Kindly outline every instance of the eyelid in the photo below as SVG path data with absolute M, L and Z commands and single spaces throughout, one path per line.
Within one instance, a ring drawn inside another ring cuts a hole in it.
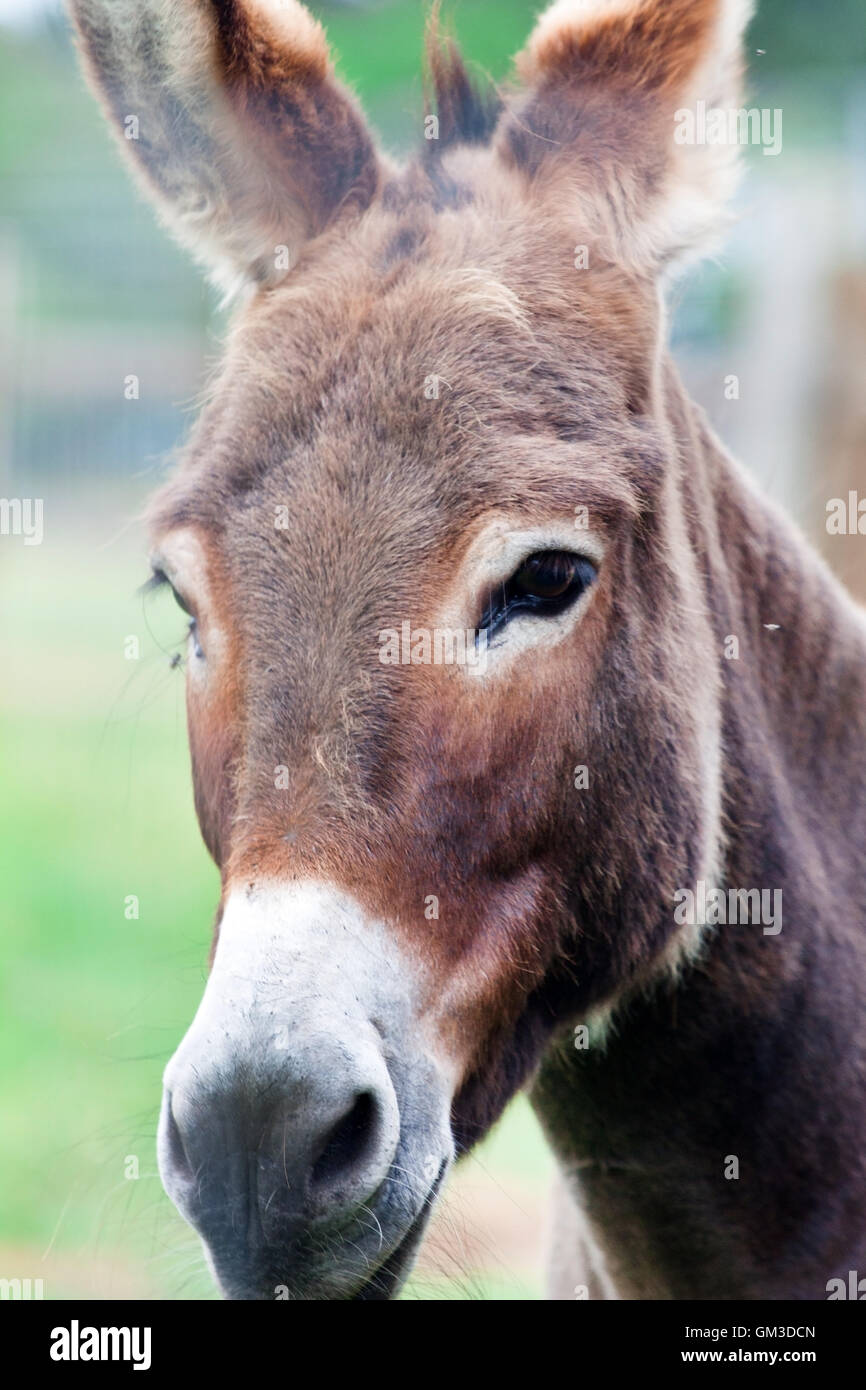
M 173 585 L 170 585 L 175 600 L 183 612 L 195 622 L 196 616 L 192 609 L 186 601 L 180 594 Z
M 159 566 L 154 566 L 151 576 L 141 587 L 139 592 L 143 595 L 154 592 L 166 586 L 170 589 L 178 605 L 193 621 L 197 623 L 197 617 L 192 607 L 179 592 L 166 573 Z

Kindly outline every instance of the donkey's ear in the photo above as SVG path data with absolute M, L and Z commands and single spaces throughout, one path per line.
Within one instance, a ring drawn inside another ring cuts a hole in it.
M 723 213 L 737 174 L 737 142 L 701 143 L 698 110 L 737 110 L 742 76 L 742 37 L 755 0 L 558 0 L 541 18 L 517 64 L 524 88 L 522 101 L 504 122 L 498 137 L 502 157 L 526 171 L 540 196 L 546 182 L 552 202 L 590 224 L 612 260 L 623 259 L 643 269 L 657 269 L 676 259 L 709 248 L 724 222 Z
M 380 165 L 367 127 L 351 96 L 334 80 L 323 30 L 297 0 L 69 0 L 89 76 L 102 97 L 112 125 L 172 231 L 204 264 L 227 292 L 247 280 L 271 285 L 283 277 L 305 241 L 323 231 L 335 217 L 369 205 L 380 181 Z

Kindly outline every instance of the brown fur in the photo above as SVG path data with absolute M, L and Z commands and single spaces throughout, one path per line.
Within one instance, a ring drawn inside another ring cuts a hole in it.
M 444 118 L 444 146 L 386 177 L 316 53 L 295 53 L 237 4 L 216 5 L 222 80 L 243 130 L 270 126 L 261 158 L 281 168 L 308 233 L 290 279 L 255 296 L 237 315 L 219 379 L 179 473 L 153 504 L 154 546 L 191 526 L 208 554 L 213 621 L 229 636 L 217 692 L 189 702 L 197 808 L 226 890 L 269 877 L 332 880 L 386 922 L 424 968 L 419 1025 L 460 1072 L 452 1123 L 461 1150 L 477 1140 L 539 1067 L 533 1096 L 573 1194 L 580 1194 L 619 1291 L 643 1297 L 823 1297 L 827 1278 L 864 1260 L 863 1012 L 866 977 L 861 859 L 866 840 L 866 631 L 862 617 L 788 524 L 754 493 L 685 397 L 663 347 L 656 272 L 707 229 L 669 208 L 697 172 L 673 151 L 669 118 L 706 69 L 735 78 L 739 50 L 715 58 L 719 3 L 637 3 L 621 14 L 543 28 L 520 66 L 529 90 L 511 100 L 490 140 L 457 58 L 436 46 L 431 62 Z M 594 598 L 577 630 L 485 684 L 469 685 L 453 667 L 382 667 L 375 635 L 405 618 L 430 627 L 460 589 L 461 566 L 478 531 L 495 514 L 531 524 L 570 517 L 584 505 L 606 549 Z M 673 924 L 674 891 L 696 882 L 717 850 L 725 882 L 785 889 L 782 937 L 749 926 L 722 929 L 690 960 Z M 571 1025 L 615 1006 L 619 1011 L 606 1045 L 575 1051 Z M 740 1181 L 723 1179 L 725 1155 L 740 1155 Z M 590 246 L 589 270 L 574 270 L 575 242 Z M 574 790 L 574 765 L 591 768 L 590 790 Z M 739 663 L 721 655 L 729 633 L 741 638 Z M 290 791 L 274 788 L 275 764 L 290 768 Z M 445 383 L 438 400 L 423 393 L 431 373 Z M 439 896 L 439 921 L 424 918 L 428 893 Z M 276 508 L 288 507 L 288 529 L 274 527 Z
M 713 39 L 720 8 L 716 0 L 669 0 L 663 5 L 625 4 L 590 23 L 583 21 L 575 8 L 576 19 L 569 23 L 564 18 L 554 26 L 543 28 L 517 65 L 525 84 L 561 85 L 577 90 L 594 81 L 625 89 L 630 93 L 642 89 L 653 93 L 670 91 L 679 99 L 697 64 L 705 55 Z
M 279 19 L 260 6 L 246 6 L 234 0 L 193 0 L 184 11 L 164 0 L 114 0 L 108 7 L 99 0 L 70 0 L 85 64 L 124 150 L 174 233 L 209 265 L 219 284 L 230 291 L 237 289 L 240 262 L 244 275 L 266 285 L 276 283 L 286 274 L 277 250 L 285 245 L 293 262 L 302 244 L 335 219 L 369 206 L 384 173 L 365 123 L 352 97 L 333 75 L 323 32 L 301 5 L 288 1 Z M 130 114 L 140 121 L 138 138 L 128 138 L 126 123 Z

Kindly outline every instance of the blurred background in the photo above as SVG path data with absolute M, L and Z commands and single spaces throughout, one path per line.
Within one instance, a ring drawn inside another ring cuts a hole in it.
M 0 534 L 0 1276 L 44 1280 L 45 1297 L 213 1298 L 196 1240 L 164 1197 L 156 1174 L 154 1139 L 162 1067 L 191 1019 L 202 989 L 218 876 L 201 846 L 193 812 L 186 746 L 182 669 L 171 667 L 185 630 L 171 603 L 134 596 L 147 571 L 138 513 L 183 439 L 225 325 L 214 298 L 135 192 L 77 68 L 63 12 L 48 0 L 0 0 L 0 498 L 43 498 L 44 543 Z M 792 512 L 848 585 L 866 599 L 866 548 L 853 537 L 827 536 L 826 504 L 854 489 L 866 497 L 866 18 L 861 0 L 762 0 L 749 34 L 751 104 L 783 111 L 783 150 L 776 158 L 748 148 L 737 222 L 723 256 L 676 287 L 672 301 L 675 351 L 686 380 L 727 444 Z M 525 1100 L 517 1100 L 493 1135 L 457 1174 L 405 1298 L 528 1299 L 540 1297 L 550 1163 Z M 426 5 L 415 0 L 310 5 L 325 22 L 343 74 L 355 87 L 385 142 L 398 151 L 415 140 L 424 113 L 419 66 Z M 468 58 L 496 78 L 504 77 L 540 6 L 527 0 L 453 0 L 446 7 Z M 130 376 L 139 378 L 138 398 L 127 398 Z

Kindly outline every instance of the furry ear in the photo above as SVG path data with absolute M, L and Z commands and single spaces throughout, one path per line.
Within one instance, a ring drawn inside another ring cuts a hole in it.
M 727 139 L 711 143 L 690 142 L 687 113 L 721 108 L 736 118 L 742 74 L 742 36 L 752 12 L 753 0 L 558 0 L 541 18 L 517 64 L 525 94 L 498 133 L 500 156 L 532 179 L 536 196 L 548 186 L 551 200 L 561 209 L 571 207 L 595 232 L 609 260 L 627 260 L 637 268 L 654 270 L 711 246 L 724 220 L 723 212 L 736 180 L 738 143 Z
M 325 34 L 298 0 L 69 0 L 89 78 L 101 95 L 111 124 L 169 226 L 227 292 L 247 279 L 270 285 L 284 277 L 306 240 L 323 231 L 336 217 L 368 206 L 380 184 L 380 164 L 363 118 L 350 95 L 333 77 Z

